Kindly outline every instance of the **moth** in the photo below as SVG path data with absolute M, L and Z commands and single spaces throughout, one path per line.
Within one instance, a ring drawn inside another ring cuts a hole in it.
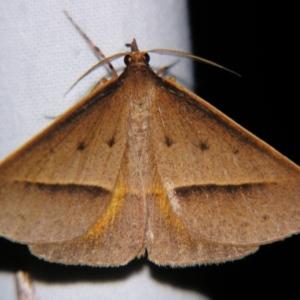
M 87 96 L 56 120 L 47 128 L 2 162 L 0 166 L 0 235 L 15 242 L 27 244 L 34 255 L 53 262 L 99 266 L 122 266 L 135 258 L 146 254 L 151 261 L 159 265 L 186 266 L 238 259 L 256 251 L 260 245 L 280 240 L 300 231 L 300 168 L 292 162 L 202 99 L 170 79 L 159 76 L 150 69 L 148 53 L 139 51 L 135 40 L 130 44 L 131 52 L 124 55 L 126 67 L 123 73 L 99 85 Z M 101 65 L 125 54 L 117 54 L 103 60 L 88 71 L 85 75 Z M 182 55 L 174 50 L 171 54 Z

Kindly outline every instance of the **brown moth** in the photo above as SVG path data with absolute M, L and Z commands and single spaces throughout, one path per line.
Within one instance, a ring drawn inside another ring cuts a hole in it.
M 28 245 L 32 253 L 49 261 L 97 266 L 119 266 L 147 253 L 150 260 L 159 265 L 184 266 L 237 259 L 254 252 L 261 245 L 282 239 L 300 231 L 300 168 L 268 145 L 237 124 L 218 110 L 171 79 L 160 77 L 148 65 L 149 57 L 146 52 L 140 52 L 134 40 L 130 45 L 132 51 L 125 56 L 126 67 L 124 72 L 99 86 L 47 128 L 2 162 L 0 166 L 0 234 L 5 238 Z M 117 54 L 100 62 L 86 73 L 105 63 L 124 54 Z M 170 54 L 183 55 L 175 51 Z M 167 51 L 152 50 L 159 53 Z

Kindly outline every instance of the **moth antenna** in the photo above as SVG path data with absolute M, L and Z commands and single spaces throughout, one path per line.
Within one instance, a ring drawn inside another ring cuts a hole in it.
M 81 79 L 82 79 L 96 69 L 109 61 L 112 61 L 119 58 L 120 57 L 129 54 L 127 53 L 118 53 L 113 55 L 112 55 L 97 63 L 81 75 L 70 87 L 66 92 L 64 95 L 68 94 Z M 118 78 L 118 75 L 117 76 Z
M 67 12 L 68 11 L 63 10 L 63 12 L 80 34 L 91 48 L 98 58 L 102 59 L 103 60 L 107 58 L 105 56 L 98 46 L 96 46 L 86 34 L 78 25 L 70 16 Z M 113 77 L 117 78 L 118 76 L 117 72 L 116 71 L 110 61 L 108 60 L 106 63 L 112 73 Z
M 242 76 L 238 73 L 221 65 L 218 64 L 206 59 L 184 52 L 175 50 L 163 49 L 152 49 L 145 52 L 157 53 L 155 54 L 157 54 L 183 57 L 188 58 L 216 67 L 222 69 L 238 76 L 240 77 Z

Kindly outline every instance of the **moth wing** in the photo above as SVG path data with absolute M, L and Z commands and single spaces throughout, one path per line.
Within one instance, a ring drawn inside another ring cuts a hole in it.
M 209 263 L 214 262 L 219 262 L 237 259 L 254 252 L 258 249 L 258 245 L 234 245 L 214 242 L 204 239 L 202 235 L 190 231 L 183 221 L 190 216 L 184 218 L 178 214 L 179 203 L 175 196 L 174 190 L 167 184 L 163 184 L 162 179 L 158 172 L 159 166 L 152 171 L 153 177 L 153 185 L 155 192 L 147 199 L 149 215 L 148 220 L 148 225 L 146 237 L 146 247 L 149 259 L 155 263 L 161 265 L 184 266 Z
M 127 195 L 128 191 L 127 177 L 135 174 L 127 174 L 126 144 L 128 127 L 128 107 L 124 103 L 118 81 L 108 83 L 93 92 L 41 133 L 4 161 L 0 167 L 0 231 L 2 235 L 12 240 L 30 244 L 42 244 L 50 247 L 50 243 L 63 243 L 77 238 L 79 241 L 88 240 L 87 245 L 102 246 L 101 250 L 107 254 L 110 248 L 115 246 L 115 264 L 121 264 L 136 256 L 142 250 L 141 242 L 144 237 L 144 230 L 145 219 L 143 202 L 137 200 L 137 196 Z M 68 261 L 68 257 L 73 255 L 67 252 L 60 255 L 60 261 Z M 77 262 L 86 261 L 90 264 L 86 256 Z M 49 249 L 47 259 L 53 260 Z M 127 237 L 127 241 L 121 246 L 121 240 Z M 130 202 L 134 204 L 132 209 L 127 208 Z M 90 256 L 93 256 L 93 248 L 90 248 Z M 79 254 L 84 252 L 84 246 Z M 123 250 L 128 246 L 129 250 Z
M 41 243 L 29 245 L 31 252 L 36 255 L 50 261 L 72 264 L 79 264 L 97 266 L 118 266 L 127 264 L 129 261 L 144 254 L 145 250 L 144 246 L 145 226 L 146 222 L 145 218 L 146 214 L 145 204 L 141 199 L 140 195 L 129 193 L 130 187 L 126 184 L 128 176 L 133 176 L 134 174 L 127 174 L 127 162 L 126 158 L 121 168 L 114 194 L 109 205 L 109 207 L 93 225 L 82 235 L 66 241 L 53 243 Z
M 292 162 L 203 100 L 170 80 L 164 79 L 164 83 L 160 88 L 158 96 L 153 101 L 152 122 L 150 130 L 150 142 L 154 151 L 156 185 L 160 187 L 160 195 L 150 201 L 149 236 L 147 247 L 150 259 L 156 257 L 162 246 L 177 249 L 176 235 L 170 233 L 175 231 L 182 236 L 186 236 L 183 241 L 189 250 L 184 258 L 188 263 L 202 249 L 209 249 L 211 244 L 229 251 L 231 246 L 232 258 L 240 256 L 236 252 L 254 252 L 258 245 L 282 239 L 300 231 L 300 169 Z M 169 229 L 165 235 L 156 230 L 163 221 Z M 218 255 L 208 255 L 207 261 L 219 261 Z M 175 249 L 172 257 L 171 253 L 168 260 L 176 261 Z M 203 261 L 199 256 L 198 262 Z

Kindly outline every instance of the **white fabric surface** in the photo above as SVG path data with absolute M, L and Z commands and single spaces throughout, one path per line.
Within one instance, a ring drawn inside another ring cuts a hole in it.
M 120 1 L 88 0 L 84 1 L 60 0 L 43 1 L 35 0 L 12 0 L 0 2 L 0 160 L 17 148 L 47 125 L 50 121 L 47 117 L 57 117 L 88 92 L 98 79 L 108 74 L 106 70 L 98 71 L 82 81 L 67 96 L 63 97 L 65 91 L 80 75 L 97 61 L 95 56 L 85 42 L 62 12 L 64 8 L 93 41 L 107 56 L 125 50 L 124 44 L 136 38 L 140 49 L 165 48 L 189 51 L 188 17 L 185 1 L 172 0 Z M 105 282 L 68 283 L 67 285 L 36 282 L 36 290 L 40 300 L 52 299 L 100 299 L 122 299 L 199 299 L 200 295 L 186 290 L 164 285 L 152 279 L 146 266 L 138 272 L 121 281 Z M 169 72 L 189 88 L 192 86 L 191 62 L 182 58 L 180 62 Z M 0 299 L 14 299 L 14 279 L 11 273 L 0 272 Z M 152 66 L 158 68 L 168 65 L 178 59 L 153 55 L 150 62 Z M 123 67 L 122 59 L 113 65 L 120 71 Z
M 189 51 L 189 37 L 187 25 L 187 13 L 184 1 L 169 0 L 165 1 L 154 0 L 140 1 L 98 1 L 94 0 L 84 1 L 65 1 L 13 0 L 9 1 L 0 1 L 0 30 L 1 34 L 0 61 L 0 146 L 0 160 L 6 156 L 46 126 L 50 121 L 45 116 L 58 116 L 86 94 L 97 80 L 107 74 L 106 69 L 102 67 L 103 76 L 96 72 L 84 80 L 70 93 L 65 98 L 63 95 L 73 82 L 85 71 L 98 60 L 85 42 L 62 12 L 64 8 L 82 28 L 91 39 L 107 56 L 128 50 L 124 45 L 135 37 L 140 49 L 161 48 L 168 48 Z M 171 70 L 174 75 L 185 83 L 191 84 L 191 61 L 182 58 Z M 151 54 L 151 65 L 158 68 L 177 61 L 177 58 Z M 122 59 L 113 64 L 121 71 L 124 65 Z
M 35 290 L 38 300 L 81 300 L 85 299 L 88 300 L 99 299 L 103 300 L 122 299 L 138 300 L 143 299 L 150 300 L 164 300 L 168 299 L 177 300 L 208 300 L 208 298 L 200 295 L 196 292 L 183 289 L 157 281 L 152 278 L 148 267 L 145 265 L 140 271 L 133 274 L 124 280 L 118 281 L 98 281 L 74 283 L 54 283 L 49 284 L 45 282 L 35 282 L 34 285 Z M 0 273 L 1 288 L 0 299 L 11 300 L 16 299 L 15 292 L 16 294 L 15 283 L 15 279 L 12 273 Z

